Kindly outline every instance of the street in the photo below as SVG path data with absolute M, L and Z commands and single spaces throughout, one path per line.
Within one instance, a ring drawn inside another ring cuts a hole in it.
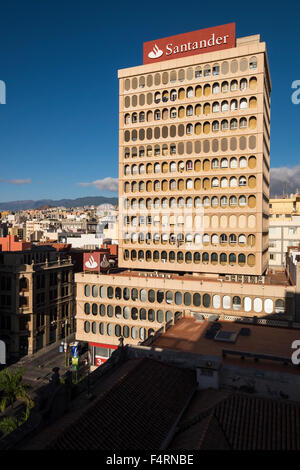
M 23 376 L 23 381 L 29 383 L 34 390 L 48 383 L 53 373 L 53 368 L 58 366 L 60 377 L 63 377 L 68 370 L 72 370 L 72 365 L 65 366 L 66 357 L 65 352 L 59 352 L 59 347 L 62 340 L 39 351 L 31 356 L 26 356 L 19 360 L 19 361 L 8 367 L 12 371 L 18 368 L 22 368 L 26 371 Z M 67 343 L 74 341 L 74 335 L 67 338 Z M 84 359 L 85 355 L 81 355 L 79 360 L 81 363 Z M 71 350 L 69 347 L 68 356 L 71 359 Z

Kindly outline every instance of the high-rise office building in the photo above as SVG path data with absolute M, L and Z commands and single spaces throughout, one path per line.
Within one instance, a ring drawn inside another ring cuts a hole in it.
M 223 26 L 144 43 L 144 65 L 119 70 L 119 140 L 120 250 L 119 263 L 121 267 L 192 272 L 262 275 L 268 266 L 268 231 L 270 100 L 271 85 L 266 47 L 258 35 L 236 39 L 234 24 Z
M 269 156 L 270 96 L 271 87 L 266 47 L 258 35 L 235 39 L 235 24 L 222 26 L 144 43 L 144 65 L 119 70 L 119 265 L 122 269 L 106 274 L 90 270 L 76 274 L 76 339 L 89 341 L 93 366 L 98 366 L 108 359 L 123 337 L 124 345 L 143 343 L 154 334 L 167 329 L 182 317 L 207 318 L 213 315 L 228 321 L 260 321 L 273 326 L 282 319 L 292 321 L 296 319 L 295 283 L 283 273 L 268 274 Z

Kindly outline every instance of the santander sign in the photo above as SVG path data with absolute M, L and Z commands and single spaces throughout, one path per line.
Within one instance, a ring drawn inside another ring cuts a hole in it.
M 235 47 L 235 23 L 231 23 L 229 24 L 223 25 L 191 32 L 169 37 L 147 42 L 143 44 L 143 63 L 146 64 L 175 59 L 203 53 L 213 52 L 217 50 L 221 50 Z

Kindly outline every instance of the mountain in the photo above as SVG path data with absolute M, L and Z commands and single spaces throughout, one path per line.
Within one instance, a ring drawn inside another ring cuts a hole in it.
M 14 211 L 32 209 L 36 209 L 47 206 L 57 207 L 62 206 L 67 208 L 76 207 L 95 205 L 107 204 L 118 205 L 118 198 L 110 198 L 101 196 L 89 197 L 84 197 L 73 199 L 65 199 L 57 200 L 45 199 L 36 201 L 32 200 L 27 200 L 4 202 L 0 202 L 0 210 L 7 210 Z

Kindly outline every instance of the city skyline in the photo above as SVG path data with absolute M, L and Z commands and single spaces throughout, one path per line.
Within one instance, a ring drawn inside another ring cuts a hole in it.
M 156 13 L 162 9 L 154 2 L 150 12 L 144 6 L 128 10 L 121 4 L 116 14 L 92 1 L 84 5 L 79 2 L 73 3 L 71 12 L 67 2 L 52 2 L 48 9 L 29 1 L 25 5 L 18 2 L 2 7 L 2 15 L 5 22 L 0 34 L 1 42 L 0 54 L 2 66 L 0 77 L 6 84 L 6 104 L 0 106 L 0 131 L 2 146 L 2 168 L 0 182 L 0 202 L 17 200 L 92 196 L 97 195 L 116 196 L 118 172 L 118 103 L 115 93 L 117 82 L 117 69 L 142 64 L 143 43 L 159 38 L 231 22 L 235 22 L 237 37 L 260 33 L 262 41 L 267 42 L 272 82 L 271 179 L 271 194 L 289 193 L 296 190 L 300 175 L 299 154 L 296 137 L 300 105 L 292 102 L 292 83 L 299 78 L 299 63 L 293 59 L 297 56 L 296 13 L 291 16 L 288 8 L 283 11 L 274 11 L 270 20 L 266 22 L 267 5 L 259 5 L 261 15 L 257 16 L 257 9 L 253 7 L 253 12 L 231 9 L 228 13 L 220 3 L 218 8 L 206 9 L 204 18 L 200 5 L 193 7 L 199 15 L 191 14 L 190 8 L 182 11 L 177 3 L 165 4 L 164 11 L 172 12 L 172 22 L 165 22 L 166 16 Z M 147 13 L 147 23 L 141 21 Z

